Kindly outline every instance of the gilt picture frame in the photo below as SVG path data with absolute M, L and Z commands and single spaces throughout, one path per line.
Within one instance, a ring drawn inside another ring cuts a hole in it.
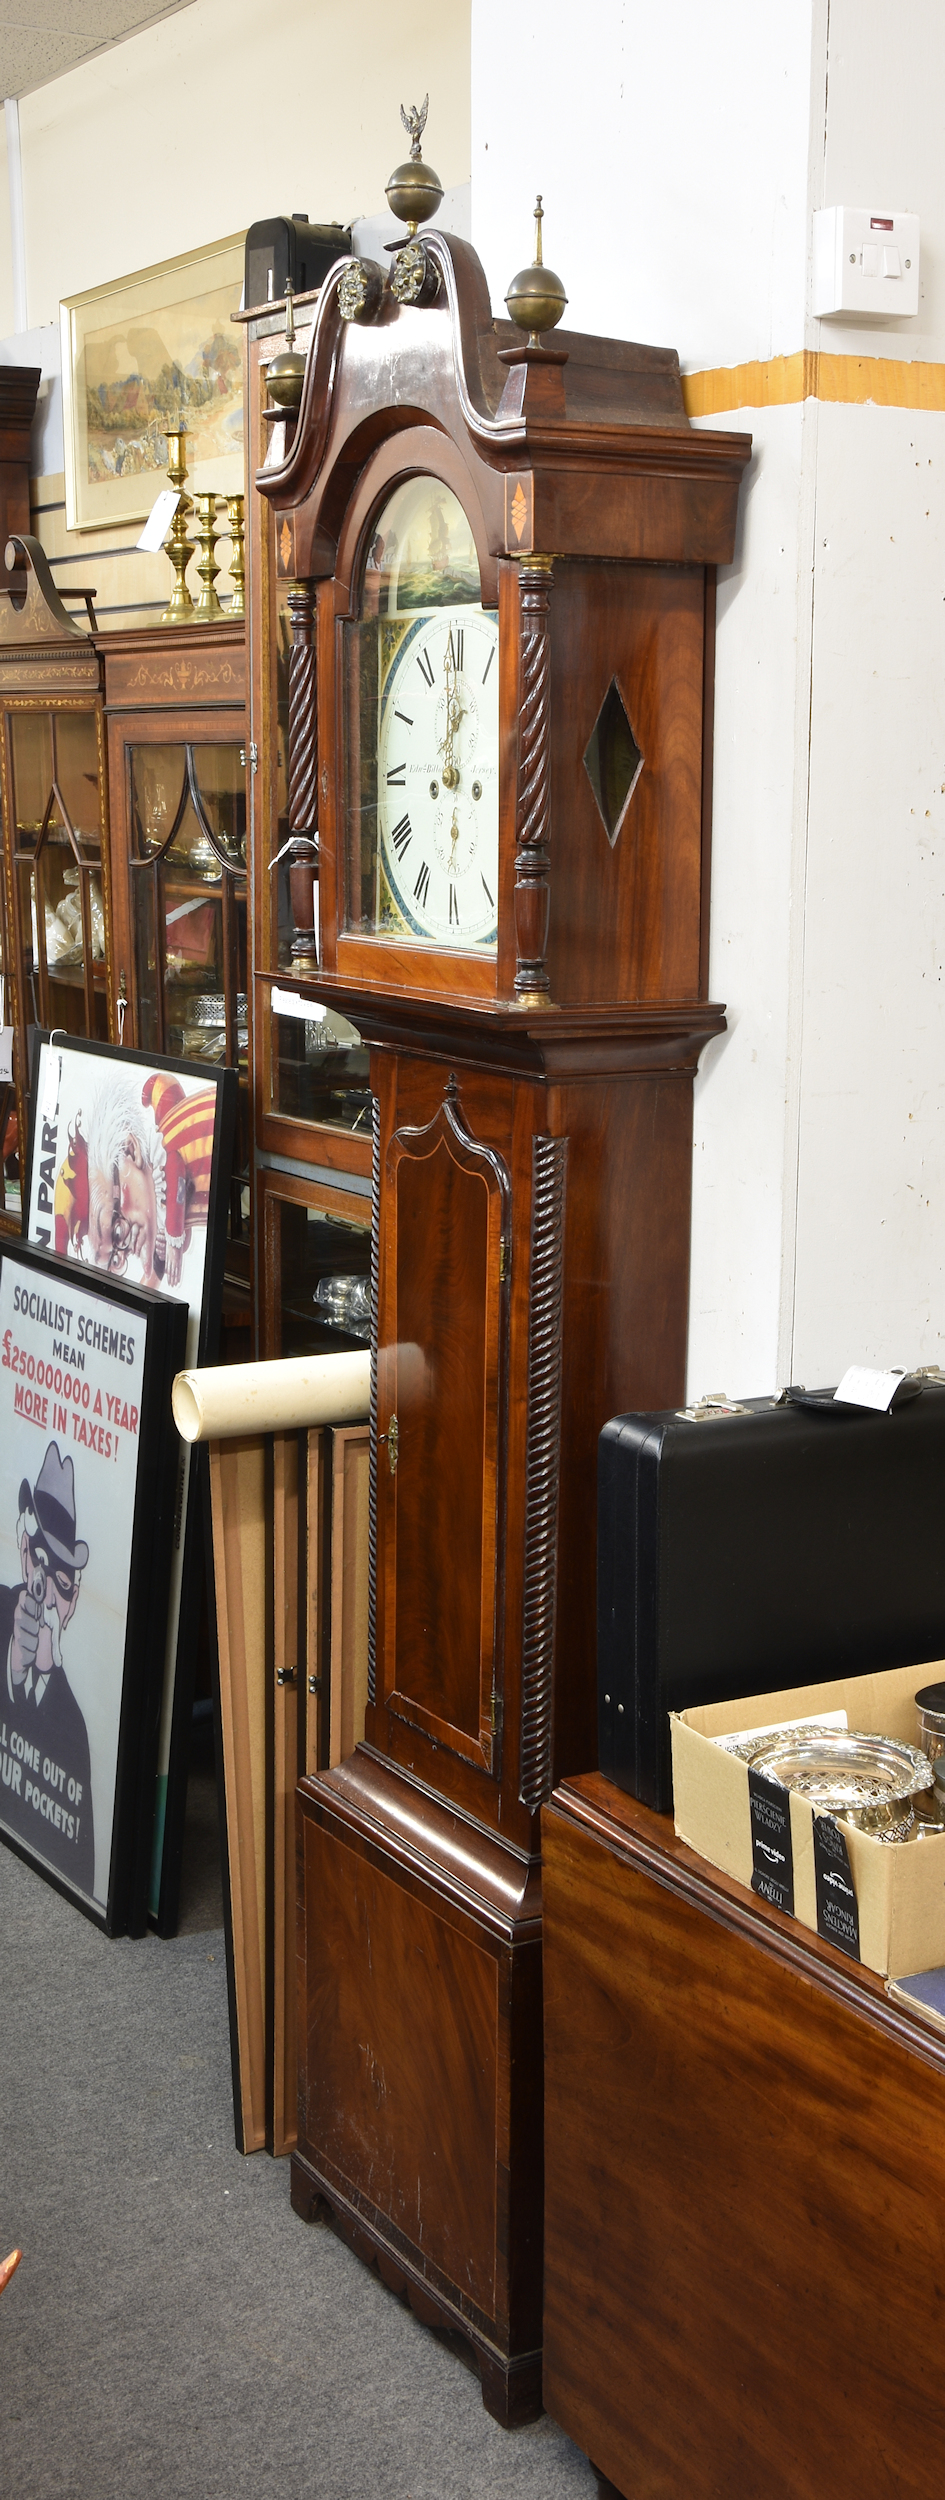
M 145 520 L 166 477 L 166 428 L 182 424 L 187 434 L 188 491 L 242 492 L 244 485 L 242 370 L 239 335 L 230 319 L 241 304 L 245 237 L 239 234 L 62 300 L 60 305 L 67 526 L 83 532 Z

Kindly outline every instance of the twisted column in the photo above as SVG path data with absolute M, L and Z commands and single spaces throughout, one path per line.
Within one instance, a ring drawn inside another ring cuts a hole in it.
M 550 984 L 545 960 L 550 906 L 550 856 L 547 844 L 549 807 L 550 681 L 549 615 L 552 578 L 552 558 L 537 556 L 520 562 L 520 697 L 515 879 L 513 898 L 517 964 L 513 990 L 518 997 L 547 994 Z
M 318 872 L 318 763 L 316 653 L 314 635 L 314 584 L 302 581 L 289 590 L 288 603 L 292 635 L 288 681 L 289 872 L 290 901 L 296 934 L 291 948 L 293 958 L 307 965 L 317 960 L 314 893 Z
M 527 1407 L 524 1606 L 523 1621 L 520 1800 L 534 1813 L 550 1792 L 552 1769 L 552 1720 L 562 1382 L 562 1314 L 567 1137 L 534 1137 Z

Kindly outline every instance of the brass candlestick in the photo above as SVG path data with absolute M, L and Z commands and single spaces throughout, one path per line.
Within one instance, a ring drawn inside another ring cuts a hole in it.
M 193 509 L 191 499 L 182 493 L 187 476 L 186 459 L 186 429 L 172 429 L 167 432 L 168 464 L 167 474 L 170 483 L 179 495 L 178 506 L 164 547 L 175 572 L 175 582 L 171 599 L 160 620 L 162 625 L 174 625 L 192 622 L 194 614 L 194 606 L 185 578 L 187 566 L 194 551 L 194 543 L 187 536 L 187 524 Z
M 232 595 L 225 613 L 232 619 L 245 618 L 244 496 L 239 493 L 225 497 L 231 544 L 229 569 L 232 583 Z
M 215 560 L 215 547 L 220 534 L 216 521 L 217 505 L 222 499 L 214 489 L 197 492 L 193 500 L 197 516 L 194 528 L 195 540 L 201 550 L 201 557 L 196 569 L 202 586 L 194 611 L 195 621 L 208 622 L 222 619 L 224 612 L 215 587 L 216 578 L 221 568 Z

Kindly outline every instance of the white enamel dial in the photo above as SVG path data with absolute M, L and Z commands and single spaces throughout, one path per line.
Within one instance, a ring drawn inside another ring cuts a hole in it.
M 413 617 L 398 640 L 381 683 L 378 741 L 379 923 L 391 922 L 383 889 L 385 884 L 405 933 L 462 949 L 494 950 L 497 933 L 498 849 L 498 618 L 477 606 L 425 610 Z

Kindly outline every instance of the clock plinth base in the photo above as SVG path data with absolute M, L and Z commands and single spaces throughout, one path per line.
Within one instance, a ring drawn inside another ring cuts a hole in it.
M 518 2428 L 538 2418 L 542 2411 L 542 2349 L 510 2359 L 472 2331 L 467 2320 L 445 2300 L 432 2298 L 420 2274 L 403 2260 L 393 2256 L 383 2236 L 368 2225 L 335 2185 L 322 2178 L 311 2161 L 295 2152 L 291 2158 L 291 2201 L 294 2212 L 308 2224 L 324 2219 L 359 2259 L 377 2272 L 387 2288 L 410 2307 L 417 2319 L 471 2360 L 479 2375 L 484 2408 L 504 2429 Z
M 534 2418 L 541 2407 L 542 2092 L 540 1881 L 538 1865 L 458 1814 L 363 1748 L 337 1770 L 302 1782 L 298 1792 L 303 2085 L 291 2194 L 296 2212 L 311 2220 L 323 2199 L 345 2240 L 433 2327 L 464 2338 L 476 2359 L 486 2408 L 505 2425 Z

